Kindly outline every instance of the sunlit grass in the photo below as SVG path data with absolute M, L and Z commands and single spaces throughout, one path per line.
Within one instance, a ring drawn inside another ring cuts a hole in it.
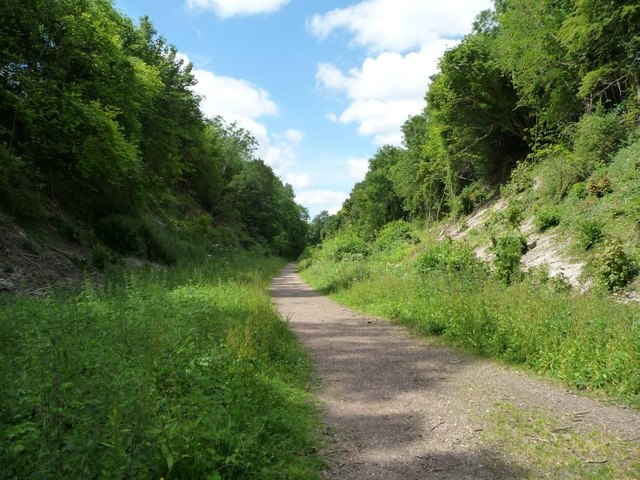
M 575 388 L 603 392 L 640 407 L 640 312 L 636 305 L 624 305 L 603 294 L 577 294 L 568 292 L 549 281 L 540 282 L 532 278 L 506 285 L 487 272 L 461 270 L 456 273 L 437 271 L 418 274 L 412 264 L 412 255 L 400 263 L 386 263 L 384 258 L 374 254 L 364 259 L 339 262 L 332 262 L 318 253 L 302 274 L 315 288 L 332 294 L 337 300 L 369 313 L 393 319 L 427 335 L 436 335 L 486 356 L 524 365 L 537 372 L 553 376 Z
M 494 444 L 527 473 L 522 478 L 531 480 L 543 478 L 593 480 L 605 479 L 630 480 L 640 478 L 640 446 L 635 442 L 619 438 L 612 434 L 592 429 L 581 429 L 579 423 L 553 416 L 538 409 L 517 407 L 507 403 L 497 403 L 487 414 L 487 425 L 482 432 L 482 437 L 487 441 Z
M 291 332 L 275 312 L 266 291 L 269 279 L 283 265 L 279 260 L 232 256 L 213 259 L 197 267 L 175 267 L 165 271 L 146 270 L 123 274 L 103 289 L 88 286 L 76 294 L 43 299 L 2 298 L 0 313 L 0 437 L 5 448 L 0 451 L 0 475 L 4 478 L 256 478 L 316 479 L 320 464 L 315 454 L 318 419 L 306 392 L 311 366 Z

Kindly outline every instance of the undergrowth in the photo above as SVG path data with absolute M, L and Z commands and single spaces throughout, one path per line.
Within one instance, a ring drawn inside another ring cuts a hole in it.
M 521 236 L 501 246 L 513 255 L 505 255 L 504 266 L 492 273 L 480 267 L 469 249 L 453 242 L 415 246 L 410 244 L 400 245 L 403 260 L 397 261 L 398 255 L 389 251 L 377 252 L 356 261 L 336 262 L 319 249 L 306 262 L 302 274 L 314 287 L 334 294 L 336 299 L 371 314 L 386 316 L 427 335 L 437 335 L 487 356 L 527 366 L 537 372 L 554 376 L 574 388 L 605 392 L 640 407 L 640 314 L 637 307 L 614 302 L 602 292 L 577 296 L 568 291 L 565 285 L 538 273 L 521 278 L 515 274 L 515 263 L 521 254 L 523 246 Z M 616 265 L 606 264 L 606 268 L 613 269 Z
M 198 266 L 177 266 L 164 270 L 151 269 L 124 273 L 101 289 L 88 285 L 75 295 L 54 295 L 42 300 L 0 297 L 0 440 L 0 478 L 39 479 L 44 478 L 253 479 L 276 478 L 297 479 L 318 478 L 319 465 L 313 437 L 319 424 L 306 392 L 311 367 L 291 332 L 275 312 L 266 293 L 267 281 L 283 264 L 278 260 L 238 255 L 214 258 Z

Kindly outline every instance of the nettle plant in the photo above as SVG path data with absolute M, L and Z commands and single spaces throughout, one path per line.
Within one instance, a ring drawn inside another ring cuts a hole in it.
M 637 274 L 639 269 L 638 261 L 626 252 L 621 241 L 617 239 L 608 239 L 602 245 L 595 254 L 593 261 L 593 266 L 595 271 L 595 275 L 599 282 L 605 286 L 610 291 L 625 287 Z

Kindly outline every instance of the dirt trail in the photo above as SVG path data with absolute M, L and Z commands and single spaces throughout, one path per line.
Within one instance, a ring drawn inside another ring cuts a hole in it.
M 404 329 L 382 320 L 357 314 L 314 292 L 296 274 L 294 265 L 289 265 L 273 283 L 271 293 L 278 308 L 307 348 L 315 364 L 320 385 L 317 393 L 324 407 L 324 419 L 333 442 L 325 456 L 332 467 L 326 476 L 338 479 L 508 479 L 527 478 L 528 472 L 510 460 L 508 455 L 483 439 L 487 413 L 500 401 L 520 407 L 540 407 L 570 423 L 579 413 L 581 422 L 575 428 L 586 429 L 596 427 L 626 439 L 640 437 L 640 414 L 632 410 L 610 406 L 578 396 L 556 385 L 515 370 L 414 337 Z

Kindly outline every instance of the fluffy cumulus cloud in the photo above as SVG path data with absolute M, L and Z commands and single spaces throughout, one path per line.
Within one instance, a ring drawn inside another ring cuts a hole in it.
M 362 181 L 365 177 L 368 171 L 369 167 L 369 161 L 366 159 L 348 159 L 347 162 L 347 170 L 350 178 L 358 182 Z
M 352 34 L 355 43 L 377 51 L 395 51 L 399 52 L 422 47 L 442 38 L 455 38 L 468 32 L 474 18 L 481 10 L 491 8 L 492 0 L 366 0 L 345 8 L 338 8 L 325 13 L 314 15 L 307 24 L 313 34 L 320 38 L 326 37 L 336 30 L 345 30 Z
M 360 68 L 356 68 L 343 72 L 331 64 L 324 63 L 319 65 L 317 71 L 317 81 L 326 89 L 343 93 L 347 98 L 349 103 L 346 109 L 339 114 L 329 114 L 330 120 L 342 123 L 356 123 L 360 134 L 373 137 L 375 144 L 400 144 L 401 138 L 400 127 L 408 117 L 419 113 L 424 106 L 423 97 L 428 85 L 429 78 L 437 72 L 437 61 L 447 47 L 453 45 L 455 41 L 439 39 L 417 51 L 404 54 L 395 52 L 385 52 L 366 59 Z
M 187 8 L 195 10 L 213 10 L 220 18 L 227 18 L 235 16 L 260 14 L 267 13 L 272 13 L 278 10 L 290 0 L 187 0 Z
M 437 73 L 437 62 L 447 48 L 454 46 L 464 34 L 470 30 L 473 19 L 483 9 L 491 8 L 492 0 L 403 0 L 365 0 L 345 8 L 340 8 L 313 16 L 308 22 L 308 29 L 321 40 L 339 29 L 351 33 L 354 43 L 368 49 L 369 55 L 359 67 L 344 72 L 328 62 L 319 64 L 317 70 L 317 81 L 323 88 L 346 95 L 348 106 L 340 113 L 329 113 L 328 118 L 333 122 L 357 124 L 359 134 L 372 137 L 376 144 L 400 144 L 402 138 L 400 128 L 409 116 L 419 113 L 424 105 L 424 96 L 431 76 Z
M 193 89 L 201 98 L 201 109 L 206 117 L 222 116 L 227 122 L 232 122 L 252 133 L 258 142 L 258 156 L 273 168 L 275 172 L 284 182 L 289 183 L 295 188 L 305 188 L 311 183 L 308 175 L 295 172 L 298 163 L 297 152 L 304 138 L 303 132 L 292 128 L 282 133 L 270 133 L 262 121 L 262 117 L 278 115 L 279 109 L 267 91 L 245 80 L 218 75 L 211 71 L 197 68 L 192 71 L 197 81 Z M 186 64 L 191 61 L 187 55 L 181 53 L 177 56 Z

